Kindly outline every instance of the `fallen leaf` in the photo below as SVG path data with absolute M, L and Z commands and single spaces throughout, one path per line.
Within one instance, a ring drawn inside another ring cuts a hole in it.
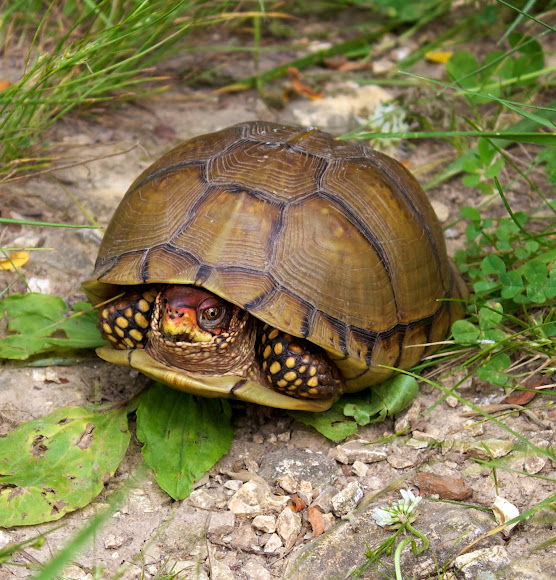
M 4 90 L 8 88 L 13 84 L 12 82 L 0 79 L 0 91 Z
M 322 513 L 315 507 L 308 507 L 307 514 L 308 520 L 312 527 L 313 531 L 311 536 L 316 537 L 322 535 L 324 531 L 324 521 Z
M 425 58 L 431 62 L 440 63 L 444 64 L 448 62 L 453 54 L 453 51 L 429 51 L 425 53 Z
M 291 495 L 290 502 L 288 506 L 292 511 L 296 513 L 301 511 L 305 509 L 306 505 L 302 499 L 296 494 L 292 494 L 294 495 Z
M 291 67 L 288 70 L 288 74 L 291 80 L 293 89 L 299 94 L 313 100 L 321 99 L 324 95 L 324 93 L 315 91 L 311 88 L 302 82 L 297 68 Z
M 0 260 L 0 270 L 15 270 L 20 268 L 24 265 L 29 261 L 29 253 L 24 251 L 16 251 L 10 254 L 9 260 L 8 258 Z

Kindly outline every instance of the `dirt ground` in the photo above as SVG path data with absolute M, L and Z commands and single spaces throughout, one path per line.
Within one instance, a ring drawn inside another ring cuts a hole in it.
M 460 478 L 469 496 L 451 504 L 422 500 L 416 527 L 430 538 L 431 548 L 418 558 L 405 551 L 401 562 L 406 577 L 427 578 L 441 576 L 443 565 L 468 546 L 476 561 L 462 572 L 451 569 L 452 578 L 516 578 L 547 579 L 556 577 L 553 519 L 542 512 L 504 537 L 500 532 L 470 545 L 496 525 L 491 509 L 498 494 L 524 512 L 554 492 L 555 463 L 532 455 L 516 440 L 494 424 L 466 416 L 462 405 L 452 397 L 427 412 L 440 397 L 439 392 L 423 384 L 417 402 L 394 419 L 364 428 L 339 446 L 278 410 L 262 410 L 252 405 L 236 404 L 234 411 L 235 438 L 230 451 L 199 483 L 190 498 L 174 503 L 149 475 L 131 493 L 126 502 L 66 572 L 65 578 L 93 580 L 95 566 L 109 579 L 121 569 L 124 579 L 152 578 L 163 569 L 183 570 L 181 578 L 244 579 L 343 579 L 364 562 L 367 546 L 377 545 L 390 535 L 370 518 L 371 510 L 399 497 L 397 489 L 408 486 L 416 492 L 417 473 L 439 474 L 450 489 L 458 485 L 448 478 Z M 392 95 L 382 89 L 335 83 L 327 84 L 323 101 L 293 100 L 280 110 L 269 109 L 255 92 L 217 96 L 207 91 L 193 92 L 178 85 L 160 96 L 63 120 L 47 135 L 63 169 L 0 186 L 2 205 L 12 217 L 28 217 L 51 222 L 87 223 L 79 203 L 104 226 L 134 177 L 166 151 L 187 138 L 244 121 L 257 119 L 318 125 L 339 134 L 353 128 L 356 116 L 367 116 L 372 108 Z M 32 369 L 5 364 L 0 369 L 0 428 L 2 433 L 62 406 L 93 402 L 96 388 L 102 401 L 125 400 L 145 386 L 146 380 L 134 371 L 109 365 L 91 355 L 76 366 Z M 3 227 L 0 242 L 5 247 L 44 247 L 52 250 L 33 253 L 24 271 L 30 289 L 58 295 L 70 303 L 84 298 L 79 283 L 91 273 L 101 235 L 97 231 L 17 227 Z M 134 437 L 124 461 L 95 503 L 62 519 L 64 526 L 48 535 L 42 549 L 29 548 L 17 557 L 22 563 L 45 562 L 97 511 L 142 461 L 139 444 Z M 516 413 L 505 421 L 514 430 L 541 447 L 554 446 L 555 411 L 549 407 L 534 411 L 534 417 Z M 429 192 L 444 225 L 453 222 L 461 206 L 470 203 L 471 192 L 454 181 Z M 478 406 L 498 402 L 506 395 L 501 388 L 470 379 L 457 391 Z M 445 153 L 436 144 L 395 151 L 416 172 Z M 294 495 L 324 514 L 325 533 L 314 539 L 306 508 L 283 510 Z M 53 524 L 0 530 L 0 545 L 23 540 L 53 528 Z M 486 441 L 496 457 L 503 458 L 509 469 L 493 472 L 473 459 L 489 458 L 481 444 Z M 339 491 L 358 506 L 352 522 L 341 518 L 342 511 L 332 500 Z M 27 578 L 30 573 L 25 567 L 0 566 L 0 580 Z M 371 448 L 362 444 L 397 432 L 409 423 L 408 435 Z M 462 243 L 463 223 L 446 231 L 451 253 Z M 4 288 L 13 281 L 13 274 L 1 273 L 0 286 Z M 378 573 L 369 568 L 361 577 L 378 578 Z M 22 291 L 23 285 L 18 281 L 10 291 Z M 518 186 L 509 194 L 515 197 L 523 193 Z M 468 504 L 487 509 L 483 512 L 468 508 Z M 441 74 L 433 64 L 429 76 Z

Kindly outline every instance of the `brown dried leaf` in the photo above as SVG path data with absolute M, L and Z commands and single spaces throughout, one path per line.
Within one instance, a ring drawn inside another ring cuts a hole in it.
M 315 507 L 309 507 L 307 511 L 308 520 L 312 527 L 313 531 L 311 536 L 316 537 L 322 535 L 324 531 L 324 521 L 322 513 Z
M 291 66 L 288 70 L 288 74 L 290 78 L 292 85 L 293 89 L 299 94 L 311 100 L 316 100 L 322 98 L 324 95 L 324 93 L 315 91 L 311 88 L 303 83 L 301 80 L 298 69 Z

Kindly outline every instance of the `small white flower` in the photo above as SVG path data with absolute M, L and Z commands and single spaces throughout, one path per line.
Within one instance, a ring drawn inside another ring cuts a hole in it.
M 417 514 L 415 510 L 422 497 L 420 496 L 415 496 L 410 490 L 402 489 L 400 492 L 403 498 L 395 502 L 388 508 L 375 508 L 372 515 L 378 525 L 382 527 L 390 526 L 393 530 L 399 528 L 403 525 L 415 521 Z

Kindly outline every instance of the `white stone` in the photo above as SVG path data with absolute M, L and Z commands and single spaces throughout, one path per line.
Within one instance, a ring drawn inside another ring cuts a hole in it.
M 248 561 L 241 569 L 249 580 L 274 580 L 275 577 L 259 563 L 254 561 Z
M 291 493 L 296 493 L 298 488 L 298 483 L 291 475 L 287 474 L 277 478 L 276 483 L 283 489 L 288 493 L 293 494 Z
M 238 491 L 240 487 L 241 487 L 243 483 L 241 480 L 231 479 L 224 483 L 224 487 L 229 490 Z
M 104 545 L 105 549 L 116 549 L 121 547 L 124 541 L 124 539 L 120 536 L 116 536 L 112 534 L 109 534 L 106 538 L 104 542 Z
M 218 501 L 218 497 L 214 494 L 204 488 L 199 489 L 195 490 L 188 496 L 187 501 L 192 506 L 203 509 L 210 509 L 214 508 Z
M 353 472 L 357 475 L 361 477 L 365 477 L 369 469 L 367 465 L 360 461 L 356 460 L 353 464 L 352 466 Z
M 503 524 L 519 516 L 520 512 L 516 506 L 501 496 L 496 496 L 495 500 L 494 500 L 492 509 L 496 520 L 498 524 Z M 506 526 L 503 531 L 507 537 L 518 523 L 513 523 L 513 524 Z
M 457 398 L 451 395 L 450 395 L 446 397 L 445 401 L 448 406 L 452 408 L 456 408 L 458 406 L 459 402 Z
M 276 531 L 276 517 L 271 515 L 259 515 L 254 518 L 252 522 L 252 526 L 256 529 L 266 533 L 272 533 Z
M 331 499 L 332 507 L 334 514 L 339 517 L 347 514 L 355 509 L 363 497 L 363 490 L 358 482 L 352 481 L 342 490 Z
M 347 442 L 334 448 L 329 451 L 329 455 L 339 462 L 345 464 L 353 464 L 354 461 L 360 461 L 367 464 L 381 461 L 387 459 L 387 453 L 384 446 L 370 445 L 368 441 L 361 439 Z
M 313 499 L 313 490 L 311 482 L 303 480 L 299 482 L 297 493 L 301 500 L 308 506 L 312 503 Z
M 298 536 L 301 531 L 301 515 L 288 508 L 285 508 L 279 515 L 276 524 L 276 530 L 278 534 L 283 541 L 284 545 L 289 548 L 293 545 Z
M 445 204 L 441 202 L 435 200 L 431 200 L 431 205 L 432 205 L 438 219 L 442 223 L 447 221 L 449 217 L 450 212 L 449 207 Z
M 466 580 L 477 580 L 481 572 L 483 578 L 487 578 L 486 573 L 497 570 L 509 564 L 510 560 L 507 552 L 505 548 L 501 546 L 492 546 L 494 547 L 480 549 L 457 557 L 454 561 L 454 568 L 460 570 Z
M 273 553 L 277 550 L 283 546 L 282 542 L 280 538 L 277 533 L 273 533 L 269 538 L 266 543 L 264 547 L 264 553 Z
M 228 509 L 238 516 L 255 516 L 267 511 L 279 511 L 283 509 L 289 500 L 289 496 L 276 496 L 272 494 L 269 485 L 255 480 L 245 482 L 236 493 L 232 497 L 228 503 Z

